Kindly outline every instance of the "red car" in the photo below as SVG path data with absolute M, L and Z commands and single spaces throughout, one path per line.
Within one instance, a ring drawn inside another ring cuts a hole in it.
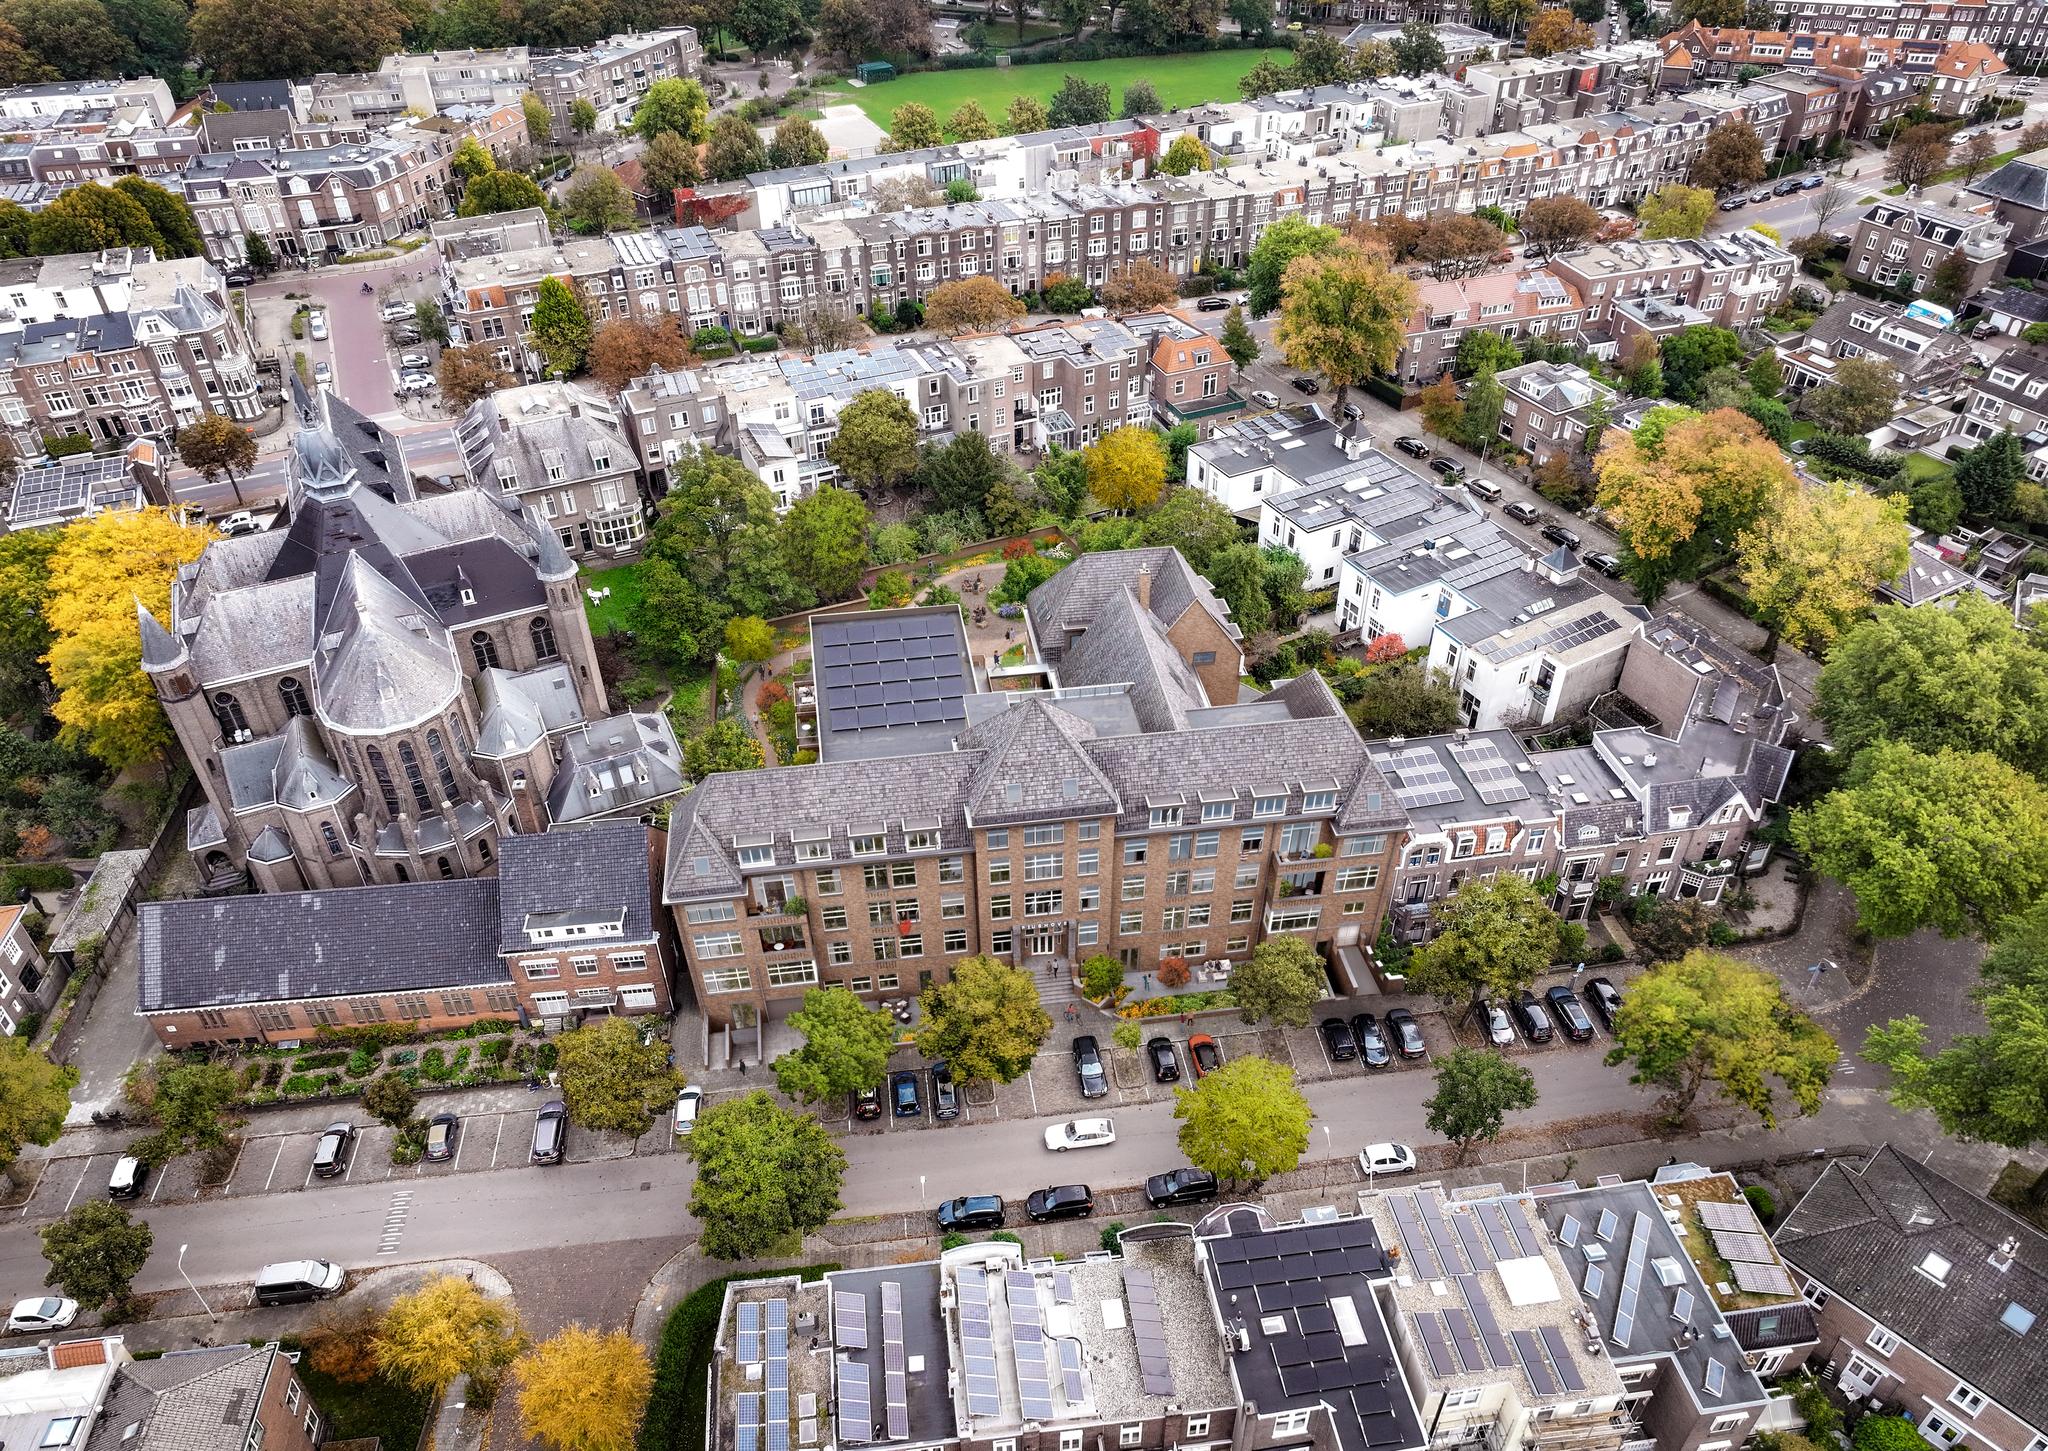
M 1195 1034 L 1187 1040 L 1188 1054 L 1197 1080 L 1220 1068 L 1222 1062 L 1220 1051 L 1214 1039 L 1206 1034 Z

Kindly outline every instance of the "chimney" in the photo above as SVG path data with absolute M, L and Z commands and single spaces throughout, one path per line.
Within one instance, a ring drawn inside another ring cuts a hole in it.
M 1137 603 L 1149 611 L 1151 607 L 1151 590 L 1152 580 L 1149 567 L 1141 564 L 1138 571 L 1136 586 Z

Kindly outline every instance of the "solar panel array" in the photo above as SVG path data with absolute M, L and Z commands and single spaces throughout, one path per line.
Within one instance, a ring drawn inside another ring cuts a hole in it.
M 994 1417 L 1003 1411 L 993 1336 L 994 1317 L 1004 1309 L 993 1292 L 993 1276 L 979 1268 L 966 1267 L 958 1272 L 959 1308 L 969 1414 L 973 1417 Z
M 1694 1207 L 1702 1224 L 1710 1230 L 1758 1233 L 1761 1227 L 1753 1212 L 1747 1205 L 1720 1201 L 1702 1200 L 1695 1203 Z
M 742 1393 L 737 1396 L 736 1425 L 736 1451 L 758 1451 L 762 1424 L 762 1396 L 758 1393 Z
M 1049 1358 L 1051 1341 L 1046 1336 L 1042 1309 L 1039 1302 L 1036 1275 L 1029 1271 L 1011 1270 L 1004 1277 L 1013 1335 L 1013 1344 L 1022 1413 L 1027 1421 L 1049 1422 L 1055 1416 L 1051 1390 L 1052 1363 Z
M 1510 1349 L 1477 1277 L 1472 1274 L 1457 1277 L 1457 1285 L 1468 1312 L 1473 1317 L 1494 1369 L 1509 1369 L 1513 1364 Z
M 1225 1292 L 1251 1292 L 1262 1312 L 1328 1304 L 1328 1293 L 1318 1282 L 1323 1278 L 1351 1273 L 1380 1274 L 1388 1264 L 1367 1221 L 1355 1219 L 1325 1224 L 1306 1225 L 1249 1238 L 1232 1237 L 1217 1241 L 1212 1252 L 1216 1284 Z
M 874 1440 L 869 1369 L 865 1364 L 855 1361 L 841 1361 L 837 1367 L 837 1420 L 840 1439 L 846 1443 L 865 1443 Z
M 1563 1334 L 1556 1326 L 1544 1326 L 1539 1328 L 1538 1334 L 1556 1373 L 1566 1391 L 1576 1393 L 1585 1389 L 1585 1382 L 1573 1361 Z
M 1555 1396 L 1560 1388 L 1560 1383 L 1552 1371 L 1544 1354 L 1533 1332 L 1517 1329 L 1511 1335 L 1517 1357 L 1538 1397 Z
M 966 668 L 960 650 L 956 618 L 949 614 L 878 620 L 819 621 L 812 627 L 816 674 L 831 731 L 868 730 L 923 724 L 955 723 L 965 720 Z
M 909 1438 L 907 1396 L 907 1365 L 903 1331 L 904 1327 L 901 1286 L 899 1282 L 885 1281 L 880 1286 L 882 1311 L 884 1358 L 884 1401 L 887 1436 L 891 1441 Z
M 1129 1269 L 1124 1272 L 1125 1292 L 1137 1348 L 1142 1389 L 1147 1395 L 1170 1396 L 1175 1392 L 1162 1314 L 1158 1303 L 1156 1282 L 1150 1270 Z
M 1431 747 L 1410 747 L 1397 752 L 1371 753 L 1373 762 L 1394 780 L 1396 797 L 1402 805 L 1412 808 L 1434 806 L 1462 800 L 1462 793 Z
M 1610 1339 L 1615 1345 L 1625 1348 L 1629 1347 L 1634 1330 L 1640 1299 L 1641 1283 L 1650 1245 L 1651 1231 L 1649 1214 L 1637 1210 L 1634 1216 L 1625 1271 Z
M 835 1346 L 840 1349 L 866 1349 L 869 1344 L 866 1322 L 866 1296 L 857 1292 L 835 1291 L 832 1298 L 834 1339 Z
M 1083 1359 L 1081 1341 L 1067 1336 L 1058 1341 L 1064 1395 L 1070 1406 L 1079 1406 L 1087 1400 L 1083 1371 Z
M 1524 799 L 1530 794 L 1520 775 L 1502 755 L 1493 740 L 1475 739 L 1452 743 L 1450 751 L 1485 804 L 1495 804 Z
M 765 1302 L 765 1382 L 766 1386 L 763 1451 L 790 1451 L 791 1416 L 789 1370 L 789 1339 L 788 1300 L 773 1299 Z
M 1744 1262 L 1766 1264 L 1776 1262 L 1776 1256 L 1767 1237 L 1758 1232 L 1715 1231 L 1712 1236 L 1715 1246 L 1723 1258 L 1733 1263 Z
M 1744 1262 L 1734 1262 L 1731 1267 L 1738 1289 L 1752 1293 L 1790 1295 L 1796 1293 L 1796 1287 L 1786 1270 L 1779 1265 Z
M 743 1302 L 737 1306 L 737 1338 L 736 1357 L 741 1364 L 757 1364 L 763 1356 L 761 1306 L 759 1302 Z

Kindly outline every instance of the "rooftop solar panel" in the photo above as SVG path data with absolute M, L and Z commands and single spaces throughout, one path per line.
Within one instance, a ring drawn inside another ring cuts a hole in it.
M 1714 1231 L 1712 1237 L 1716 1248 L 1730 1263 L 1741 1262 L 1765 1264 L 1776 1263 L 1776 1256 L 1767 1237 L 1760 1233 L 1729 1231 Z
M 1530 1331 L 1518 1329 L 1510 1333 L 1520 1363 L 1538 1397 L 1556 1395 L 1560 1387 L 1552 1373 L 1534 1334 Z
M 1557 1234 L 1559 1242 L 1567 1246 L 1572 1246 L 1577 1244 L 1582 1225 L 1574 1216 L 1567 1214 L 1563 1219 Z
M 833 1295 L 833 1327 L 835 1346 L 846 1349 L 865 1349 L 868 1345 L 866 1322 L 866 1305 L 864 1296 L 855 1292 L 835 1291 Z
M 1452 1307 L 1443 1309 L 1440 1313 L 1453 1346 L 1466 1372 L 1479 1373 L 1487 1370 L 1487 1363 L 1471 1317 L 1468 1311 Z
M 1582 1282 L 1582 1289 L 1585 1296 L 1597 1298 L 1603 1288 L 1605 1272 L 1601 1264 L 1588 1262 Z
M 1629 1347 L 1634 1331 L 1638 1309 L 1642 1276 L 1647 1258 L 1651 1231 L 1647 1213 L 1639 1211 L 1634 1215 L 1624 1276 L 1610 1339 L 1615 1345 L 1625 1348 Z
M 1601 1240 L 1611 1242 L 1618 1227 L 1618 1217 L 1612 1209 L 1602 1208 L 1596 1228 L 1596 1237 Z
M 1572 1358 L 1565 1338 L 1556 1326 L 1542 1326 L 1538 1333 L 1555 1371 L 1567 1392 L 1577 1393 L 1585 1390 L 1585 1381 Z
M 1478 1327 L 1480 1336 L 1496 1369 L 1509 1369 L 1513 1363 L 1510 1350 L 1476 1275 L 1457 1276 L 1456 1282 L 1466 1306 Z
M 1758 1232 L 1760 1226 L 1753 1212 L 1747 1205 L 1718 1201 L 1703 1200 L 1695 1203 L 1694 1207 L 1702 1224 L 1710 1230 L 1723 1230 L 1741 1232 Z
M 1520 775 L 1501 754 L 1493 741 L 1481 739 L 1453 743 L 1449 748 L 1484 803 L 1495 804 L 1524 799 L 1530 794 Z
M 773 1299 L 765 1302 L 766 1327 L 771 1331 L 779 1329 L 786 1330 L 788 1326 L 788 1301 L 784 1299 Z
M 1501 1201 L 1499 1206 L 1508 1227 L 1517 1240 L 1524 1256 L 1540 1254 L 1540 1242 L 1520 1202 L 1513 1200 Z
M 1671 1312 L 1672 1319 L 1682 1322 L 1690 1321 L 1695 1302 L 1693 1296 L 1688 1290 L 1680 1289 L 1674 1295 Z
M 1440 1274 L 1428 1236 L 1412 1194 L 1391 1195 L 1389 1200 L 1396 1227 L 1413 1274 L 1422 1279 L 1436 1279 Z
M 1779 1265 L 1744 1262 L 1734 1262 L 1731 1267 L 1738 1288 L 1750 1293 L 1789 1295 L 1796 1293 L 1794 1284 L 1786 1270 Z
M 1467 1261 L 1474 1269 L 1486 1267 L 1494 1261 L 1484 1235 L 1470 1213 L 1462 1212 L 1450 1216 L 1464 1250 Z
M 1414 1312 L 1412 1317 L 1434 1373 L 1440 1377 L 1453 1375 L 1457 1373 L 1450 1346 L 1441 1321 L 1434 1311 Z
M 1475 1205 L 1472 1212 L 1477 1216 L 1497 1259 L 1514 1259 L 1520 1257 L 1520 1247 L 1512 1235 L 1500 1213 L 1500 1205 L 1492 1203 Z
M 737 1327 L 742 1331 L 757 1331 L 762 1328 L 761 1306 L 759 1302 L 743 1302 L 736 1307 Z
M 1726 1368 L 1723 1362 L 1718 1359 L 1710 1359 L 1707 1363 L 1704 1374 L 1704 1386 L 1709 1395 L 1719 1396 L 1724 1394 L 1726 1386 Z
M 1429 1195 L 1417 1194 L 1416 1199 L 1419 1214 L 1445 1273 L 1454 1275 L 1466 1272 L 1469 1268 L 1457 1238 L 1450 1230 L 1440 1201 Z

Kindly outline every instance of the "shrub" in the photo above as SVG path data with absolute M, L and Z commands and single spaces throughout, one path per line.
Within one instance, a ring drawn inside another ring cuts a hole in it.
M 1104 1252 L 1114 1253 L 1118 1250 L 1118 1237 L 1127 1227 L 1124 1221 L 1112 1221 L 1103 1228 L 1100 1235 L 1100 1246 Z
M 1911 1422 L 1902 1416 L 1869 1414 L 1858 1420 L 1851 1438 L 1855 1451 L 1918 1451 L 1927 1444 Z
M 335 1067 L 348 1062 L 351 1056 L 348 1052 L 330 1051 L 301 1054 L 295 1061 L 294 1066 L 295 1070 L 308 1073 Z
M 273 1060 L 262 1067 L 262 1083 L 267 1088 L 276 1088 L 282 1080 L 284 1065 L 281 1061 Z
M 941 1237 L 940 1246 L 942 1252 L 948 1251 L 970 1242 L 969 1237 L 958 1232 L 949 1231 Z
M 1001 558 L 1006 561 L 1034 555 L 1038 552 L 1036 545 L 1030 539 L 1013 539 L 1006 542 L 1001 548 Z
M 406 1123 L 395 1135 L 390 1150 L 390 1160 L 394 1165 L 405 1166 L 416 1164 L 423 1158 L 428 1124 L 424 1121 L 415 1119 Z
M 1171 988 L 1183 987 L 1190 979 L 1190 968 L 1186 959 L 1178 956 L 1170 956 L 1162 958 L 1156 973 L 1160 986 Z
M 1743 1193 L 1750 1206 L 1760 1219 L 1767 1221 L 1775 1216 L 1775 1200 L 1767 1187 L 1760 1185 L 1752 1185 L 1744 1188 Z
M 1598 959 L 1603 963 L 1616 963 L 1624 960 L 1626 955 L 1618 943 L 1611 941 L 1603 945 Z
M 364 1048 L 358 1048 L 346 1056 L 346 1072 L 350 1078 L 365 1078 L 375 1070 L 379 1062 L 379 1056 Z
M 776 350 L 781 345 L 778 338 L 769 335 L 745 340 L 739 345 L 748 353 L 763 353 Z
M 444 1081 L 453 1075 L 440 1048 L 429 1048 L 420 1057 L 420 1071 L 427 1078 L 434 1081 Z
M 1098 999 L 1106 997 L 1123 984 L 1125 972 L 1120 961 L 1102 953 L 1084 960 L 1081 969 L 1083 991 L 1088 997 Z
M 990 1235 L 991 1241 L 999 1241 L 1021 1246 L 1023 1242 L 1019 1236 L 1009 1230 L 997 1230 Z

